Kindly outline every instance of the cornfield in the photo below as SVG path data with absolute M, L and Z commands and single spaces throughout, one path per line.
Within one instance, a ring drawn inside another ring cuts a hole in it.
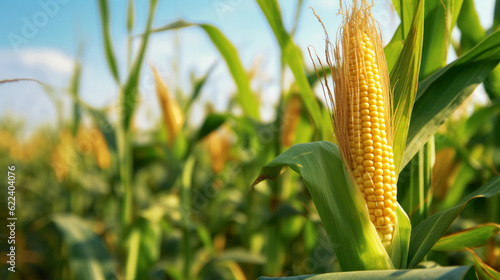
M 2 183 L 0 213 L 0 279 L 290 279 L 500 279 L 500 69 L 500 1 L 449 0 L 375 1 L 368 0 L 224 1 L 124 1 L 125 5 L 106 0 L 77 2 L 45 0 L 20 9 L 17 3 L 2 9 L 3 32 L 10 44 L 0 50 L 0 57 L 13 72 L 0 71 L 0 163 Z M 64 31 L 80 35 L 69 64 L 53 53 L 68 46 Z M 49 114 L 32 92 L 40 91 L 55 113 L 45 122 L 38 121 Z M 12 105 L 17 93 L 26 97 L 18 107 Z M 67 15 L 82 13 L 84 25 Z M 59 41 L 52 52 L 42 45 Z M 261 58 L 253 55 L 254 48 L 261 48 Z M 212 60 L 196 57 L 205 52 Z

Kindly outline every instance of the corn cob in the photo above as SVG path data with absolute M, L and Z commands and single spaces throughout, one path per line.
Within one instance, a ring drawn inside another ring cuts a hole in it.
M 94 128 L 85 128 L 79 132 L 83 135 L 78 135 L 80 141 L 89 141 L 92 146 L 92 151 L 96 160 L 98 166 L 102 169 L 107 169 L 110 167 L 111 163 L 110 153 L 104 136 L 98 128 L 92 127 Z M 81 139 L 85 137 L 85 140 Z
M 230 140 L 229 133 L 229 129 L 227 126 L 223 126 L 218 129 L 212 132 L 207 136 L 205 141 L 207 145 L 208 151 L 211 159 L 212 165 L 212 171 L 217 174 L 223 171 L 230 154 L 231 145 Z
M 358 44 L 350 43 L 350 52 L 360 52 L 356 56 L 360 57 L 359 68 L 364 68 L 365 76 L 352 71 L 349 77 L 349 84 L 353 87 L 359 87 L 359 95 L 348 96 L 349 100 L 348 104 L 350 112 L 349 123 L 349 140 L 351 151 L 351 167 L 356 181 L 367 204 L 371 220 L 376 227 L 380 237 L 386 247 L 392 240 L 392 235 L 396 218 L 395 210 L 396 204 L 396 179 L 392 148 L 388 141 L 385 109 L 387 101 L 383 97 L 377 62 L 374 60 L 375 52 L 368 36 L 363 32 L 361 49 Z M 352 68 L 356 68 L 357 59 L 352 59 L 350 63 Z
M 294 143 L 296 136 L 296 129 L 300 120 L 300 116 L 302 109 L 302 100 L 299 95 L 295 94 L 287 101 L 284 114 L 282 120 L 282 128 L 283 128 L 281 136 L 281 142 L 282 146 L 286 147 L 290 147 Z
M 342 9 L 343 20 L 339 41 L 334 48 L 333 53 L 336 67 L 331 63 L 327 47 L 327 61 L 332 71 L 334 83 L 334 97 L 328 89 L 329 100 L 332 106 L 334 127 L 344 161 L 350 172 L 351 177 L 358 187 L 362 194 L 369 212 L 370 219 L 376 229 L 382 243 L 387 247 L 391 244 L 396 223 L 396 186 L 397 180 L 393 158 L 388 73 L 379 33 L 370 10 L 370 6 L 366 0 L 362 0 L 360 6 L 355 0 L 349 14 L 344 13 Z
M 163 81 L 160 76 L 156 68 L 152 66 L 152 71 L 155 79 L 157 95 L 162 111 L 165 125 L 168 132 L 168 144 L 171 148 L 174 145 L 176 137 L 179 133 L 185 121 L 185 117 L 179 105 L 175 99 L 171 97 L 167 85 Z

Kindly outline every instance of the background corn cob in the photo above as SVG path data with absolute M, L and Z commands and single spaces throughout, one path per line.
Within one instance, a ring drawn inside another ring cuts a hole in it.
M 223 126 L 218 129 L 212 132 L 206 136 L 205 142 L 206 142 L 211 161 L 212 171 L 217 174 L 223 171 L 230 154 L 231 145 L 229 133 L 229 129 L 227 126 Z
M 78 141 L 77 145 L 80 146 L 84 145 L 89 146 L 88 149 L 90 149 L 96 160 L 98 166 L 102 169 L 106 169 L 110 167 L 111 161 L 109 150 L 105 139 L 103 135 L 99 129 L 94 127 L 83 127 L 78 131 L 77 140 Z
M 283 130 L 281 136 L 281 144 L 286 147 L 293 145 L 296 137 L 296 129 L 298 125 L 300 119 L 300 115 L 302 111 L 302 101 L 299 95 L 295 94 L 290 97 L 286 104 L 285 111 L 282 120 L 282 126 Z
M 358 4 L 356 0 L 348 14 L 341 10 L 344 17 L 339 40 L 334 49 L 335 71 L 327 52 L 327 59 L 333 73 L 335 96 L 328 92 L 333 111 L 334 127 L 344 161 L 349 168 L 352 177 L 359 188 L 366 202 L 371 221 L 376 228 L 381 240 L 386 247 L 390 245 L 392 240 L 396 221 L 396 177 L 393 157 L 388 78 L 388 73 L 380 38 L 367 1 L 363 0 Z
M 157 96 L 163 113 L 164 123 L 168 132 L 168 143 L 171 148 L 174 145 L 176 137 L 182 127 L 184 123 L 185 119 L 184 115 L 179 105 L 175 99 L 171 97 L 166 84 L 164 83 L 155 67 L 152 67 L 153 74 L 155 79 Z

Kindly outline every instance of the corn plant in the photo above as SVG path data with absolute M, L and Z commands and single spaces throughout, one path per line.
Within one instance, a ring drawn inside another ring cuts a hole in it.
M 57 128 L 40 128 L 26 142 L 18 142 L 23 125 L 8 118 L 0 120 L 0 165 L 17 164 L 20 189 L 17 196 L 23 207 L 19 209 L 18 253 L 20 274 L 0 271 L 0 279 L 256 279 L 259 275 L 276 276 L 329 273 L 291 277 L 298 279 L 431 279 L 496 278 L 498 266 L 498 202 L 499 180 L 494 166 L 498 167 L 498 72 L 500 36 L 497 32 L 500 16 L 497 10 L 494 25 L 489 31 L 481 26 L 472 0 L 436 1 L 392 1 L 402 23 L 383 50 L 377 25 L 370 11 L 371 2 L 362 0 L 340 10 L 343 23 L 337 39 L 326 38 L 326 61 L 320 61 L 310 48 L 316 69 L 308 69 L 296 37 L 305 2 L 298 0 L 290 28 L 276 0 L 255 0 L 280 53 L 274 58 L 280 65 L 276 72 L 279 96 L 274 119 L 267 123 L 260 118 L 259 91 L 267 85 L 269 77 L 262 78 L 259 66 L 245 69 L 237 46 L 214 24 L 181 20 L 166 24 L 154 18 L 158 1 L 150 0 L 144 29 L 136 28 L 136 6 L 143 2 L 128 0 L 125 28 L 128 38 L 123 46 L 112 41 L 110 1 L 98 0 L 103 50 L 111 78 L 117 87 L 119 110 L 114 122 L 109 119 L 109 107 L 95 108 L 80 100 L 81 72 L 87 66 L 77 59 L 68 88 L 60 89 L 40 83 L 60 110 Z M 221 59 L 199 77 L 193 74 L 189 90 L 167 82 L 158 69 L 172 68 L 179 78 L 184 74 L 152 57 L 150 68 L 144 62 L 152 34 L 157 37 L 169 32 L 181 33 L 187 28 L 198 28 L 215 48 Z M 209 104 L 205 108 L 206 116 L 198 128 L 190 122 L 191 109 L 213 77 L 214 68 L 226 67 L 235 87 L 225 111 L 215 111 Z M 138 130 L 134 125 L 140 78 L 149 73 L 156 84 L 151 89 L 161 114 L 150 130 Z M 483 82 L 492 103 L 456 118 L 456 109 L 462 107 L 478 84 Z M 73 101 L 70 121 L 64 119 L 57 94 L 62 92 Z M 316 84 L 323 84 L 326 103 L 315 96 L 313 90 Z M 455 24 L 462 32 L 460 41 L 453 41 L 451 35 Z M 459 58 L 446 64 L 451 43 Z M 319 34 L 323 32 L 321 18 L 328 16 L 317 9 Z M 118 48 L 126 49 L 127 61 L 118 61 Z M 140 42 L 136 54 L 131 51 L 133 41 Z M 289 69 L 294 78 L 287 84 L 285 74 Z M 255 185 L 251 191 L 248 184 L 258 176 Z M 491 197 L 486 203 L 477 197 Z M 217 4 L 239 1 L 212 1 Z M 30 79 L 0 81 L 6 83 Z M 240 114 L 232 114 L 237 106 Z M 288 167 L 297 172 L 285 172 Z
M 388 46 L 382 51 L 379 35 L 371 13 L 368 1 L 355 2 L 346 12 L 342 7 L 339 13 L 344 17 L 337 44 L 332 45 L 326 37 L 326 62 L 333 76 L 333 89 L 325 78 L 323 83 L 332 111 L 332 119 L 338 145 L 328 142 L 315 142 L 293 146 L 264 167 L 254 185 L 266 179 L 277 179 L 288 166 L 301 176 L 312 197 L 335 252 L 342 271 L 375 270 L 391 270 L 376 272 L 337 273 L 299 278 L 304 279 L 349 279 L 353 277 L 364 279 L 384 279 L 394 273 L 393 269 L 406 269 L 400 278 L 411 279 L 414 272 L 429 279 L 437 279 L 446 274 L 454 279 L 474 278 L 474 272 L 468 267 L 446 267 L 415 271 L 430 250 L 441 238 L 469 201 L 479 197 L 492 197 L 500 191 L 499 177 L 494 178 L 482 187 L 463 197 L 457 205 L 432 215 L 426 210 L 411 220 L 396 199 L 396 185 L 398 174 L 412 160 L 424 171 L 432 166 L 432 162 L 418 160 L 421 152 L 424 158 L 432 156 L 432 137 L 439 127 L 498 63 L 500 46 L 497 33 L 493 33 L 451 64 L 444 66 L 452 29 L 458 16 L 463 1 L 452 1 L 442 4 L 448 15 L 444 20 L 438 13 L 439 4 L 431 1 L 393 2 L 402 22 Z M 410 176 L 409 180 L 417 184 L 407 184 L 406 194 L 425 193 L 410 200 L 423 209 L 428 209 L 427 187 L 422 177 Z M 480 261 L 476 261 L 476 275 L 481 276 L 498 277 L 498 273 Z M 450 237 L 446 241 L 457 245 L 467 232 Z M 435 30 L 444 30 L 443 37 L 429 36 Z M 276 1 L 267 1 L 267 7 L 277 9 Z M 436 59 L 434 50 L 444 51 L 444 55 Z

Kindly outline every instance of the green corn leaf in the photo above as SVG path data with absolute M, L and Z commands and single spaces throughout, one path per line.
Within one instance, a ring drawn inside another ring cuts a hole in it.
M 214 65 L 210 67 L 206 74 L 205 74 L 200 78 L 196 79 L 194 82 L 194 86 L 192 94 L 191 94 L 187 103 L 184 107 L 183 112 L 188 113 L 189 110 L 194 102 L 199 96 L 210 75 L 215 67 L 215 63 Z M 186 125 L 186 121 L 184 125 Z
M 69 263 L 72 279 L 112 279 L 116 277 L 115 272 L 116 268 L 110 253 L 108 252 L 102 239 L 93 231 L 91 226 L 77 216 L 61 214 L 57 214 L 52 217 L 53 222 L 61 234 L 63 243 L 67 249 L 67 258 Z
M 468 51 L 474 47 L 478 43 L 486 37 L 486 30 L 482 26 L 479 20 L 479 17 L 475 8 L 473 0 L 463 0 L 463 6 L 461 10 L 457 21 L 457 25 L 461 32 L 460 45 L 461 52 L 464 53 Z
M 150 36 L 154 17 L 158 0 L 150 0 L 148 15 L 145 32 L 142 36 L 142 41 L 139 47 L 137 55 L 134 60 L 131 67 L 129 74 L 125 83 L 122 90 L 123 94 L 121 102 L 122 109 L 124 114 L 123 117 L 123 121 L 122 125 L 127 129 L 130 125 L 130 124 L 136 104 L 136 99 L 138 92 L 139 80 L 142 66 L 145 55 L 149 41 Z
M 99 0 L 99 9 L 104 46 L 105 54 L 107 63 L 111 73 L 116 83 L 118 84 L 120 83 L 120 79 L 119 75 L 118 66 L 112 43 L 110 28 L 109 10 L 108 1 L 106 0 Z
M 424 1 L 420 0 L 409 32 L 400 56 L 395 65 L 390 77 L 390 83 L 393 88 L 393 99 L 391 113 L 394 123 L 393 129 L 394 135 L 394 164 L 396 168 L 397 175 L 401 167 L 401 160 L 405 146 L 409 123 L 418 83 L 418 75 L 420 67 L 420 60 L 422 53 L 423 27 L 424 25 Z
M 79 98 L 80 85 L 81 75 L 81 64 L 79 61 L 75 61 L 75 62 L 71 79 L 70 84 L 70 88 L 69 90 L 73 97 L 73 118 L 72 133 L 75 137 L 77 134 L 79 125 L 81 117 L 81 109 L 79 104 L 77 101 Z
M 418 89 L 415 103 L 412 114 L 410 126 L 406 143 L 406 147 L 401 166 L 405 166 L 416 153 L 431 137 L 451 114 L 474 90 L 500 61 L 500 32 L 495 32 L 489 36 L 466 54 L 447 66 L 438 71 L 420 83 Z
M 478 278 L 482 280 L 485 279 L 500 279 L 500 273 L 482 261 L 473 250 L 469 249 L 468 250 L 470 254 L 472 254 L 474 261 L 476 271 Z
M 494 16 L 493 20 L 493 24 L 492 28 L 495 32 L 500 25 L 500 1 L 498 0 L 495 1 Z
M 446 62 L 448 50 L 451 39 L 451 34 L 457 20 L 463 0 L 453 0 L 439 1 L 430 0 L 426 1 L 425 13 L 424 36 L 422 57 L 419 80 L 423 80 L 436 71 L 446 65 Z
M 250 80 L 244 68 L 236 48 L 222 32 L 215 26 L 208 24 L 196 24 L 181 20 L 150 31 L 154 33 L 189 27 L 193 26 L 197 26 L 203 29 L 217 48 L 223 57 L 234 80 L 238 89 L 237 99 L 245 114 L 256 119 L 260 118 L 259 108 L 257 99 L 251 89 Z
M 393 5 L 399 16 L 401 20 L 400 26 L 402 33 L 397 33 L 400 37 L 397 39 L 405 41 L 408 33 L 411 28 L 410 28 L 414 19 L 414 16 L 419 8 L 418 7 L 420 0 L 414 0 L 410 1 L 404 0 L 392 0 Z
M 127 21 L 126 23 L 127 31 L 130 35 L 132 31 L 133 30 L 135 17 L 134 12 L 134 0 L 130 0 L 128 1 L 127 10 Z
M 470 248 L 480 247 L 486 245 L 489 240 L 494 237 L 500 233 L 500 224 L 490 223 L 477 226 L 473 228 L 458 232 L 453 233 L 442 238 L 432 247 L 432 250 L 443 251 L 461 251 Z
M 199 140 L 203 138 L 219 127 L 225 122 L 227 121 L 228 117 L 227 115 L 223 114 L 209 114 L 202 125 L 202 126 L 198 132 L 195 140 Z
M 322 139 L 328 139 L 330 133 L 330 129 L 325 129 L 325 127 L 330 127 L 330 124 L 324 124 L 322 120 L 320 108 L 313 91 L 308 81 L 305 70 L 305 66 L 302 54 L 298 46 L 294 43 L 293 39 L 286 30 L 283 24 L 281 13 L 277 0 L 256 0 L 267 19 L 281 49 L 284 61 L 290 68 L 293 74 L 303 101 L 307 110 L 311 116 L 315 129 L 321 133 Z
M 452 266 L 448 267 L 439 267 L 427 269 L 395 270 L 373 271 L 364 271 L 344 272 L 313 275 L 309 275 L 289 277 L 260 277 L 258 280 L 317 280 L 380 280 L 392 279 L 396 280 L 399 279 L 426 280 L 465 279 L 475 279 L 470 274 L 474 274 L 474 270 L 469 266 Z
M 394 267 L 381 243 L 375 230 L 369 219 L 365 204 L 359 190 L 350 185 L 350 181 L 343 165 L 338 147 L 330 142 L 314 142 L 310 143 L 295 145 L 266 165 L 262 170 L 254 185 L 266 179 L 276 180 L 279 175 L 289 167 L 301 176 L 311 195 L 336 254 L 343 271 L 375 269 L 390 269 Z
M 479 17 L 475 8 L 473 0 L 464 0 L 463 7 L 457 22 L 461 33 L 460 44 L 460 52 L 463 53 L 470 50 L 472 48 L 487 36 L 487 32 L 482 26 L 480 22 Z M 488 76 L 484 82 L 484 86 L 487 93 L 492 100 L 500 96 L 500 66 L 497 66 Z M 500 17 L 500 7 L 498 0 L 495 6 L 494 20 L 494 24 L 492 28 L 488 33 L 494 31 L 498 31 L 498 24 Z
M 238 88 L 237 100 L 245 113 L 251 117 L 259 120 L 259 106 L 254 94 L 251 89 L 249 78 L 239 58 L 238 50 L 234 46 L 220 30 L 214 26 L 206 24 L 200 26 L 205 30 L 205 31 L 212 41 L 217 47 L 224 58 L 233 76 Z
M 500 176 L 497 176 L 491 181 L 466 197 L 456 206 L 450 209 L 436 213 L 423 221 L 412 230 L 409 253 L 409 267 L 411 268 L 416 266 L 425 256 L 428 252 L 446 232 L 451 224 L 460 214 L 470 200 L 481 197 L 492 197 L 500 192 Z

